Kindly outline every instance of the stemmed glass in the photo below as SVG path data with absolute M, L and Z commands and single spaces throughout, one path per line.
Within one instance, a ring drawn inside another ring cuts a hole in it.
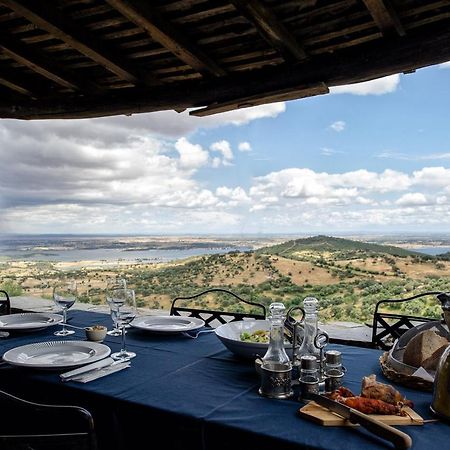
M 122 343 L 120 352 L 113 353 L 111 357 L 116 360 L 125 361 L 135 357 L 137 353 L 126 351 L 125 341 L 126 327 L 129 323 L 131 323 L 136 316 L 137 312 L 134 290 L 126 288 L 119 288 L 114 293 L 114 302 L 110 304 L 111 312 L 112 316 L 116 318 L 118 326 L 122 334 Z
M 54 335 L 59 336 L 67 336 L 75 333 L 75 331 L 66 329 L 67 319 L 67 310 L 72 307 L 75 302 L 77 298 L 77 286 L 75 280 L 68 280 L 56 284 L 53 289 L 53 299 L 56 305 L 62 309 L 63 314 L 63 318 L 62 329 L 54 333 Z
M 115 300 L 114 298 L 116 293 L 120 293 L 120 289 L 126 288 L 126 279 L 117 279 L 111 278 L 107 280 L 106 293 L 106 301 L 110 308 L 113 325 L 113 329 L 108 331 L 107 334 L 111 336 L 121 336 L 121 331 L 118 326 L 117 321 L 117 314 L 113 311 L 114 307 Z

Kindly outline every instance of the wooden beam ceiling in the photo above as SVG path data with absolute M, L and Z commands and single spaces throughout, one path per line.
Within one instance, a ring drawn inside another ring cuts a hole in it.
M 196 70 L 201 73 L 208 73 L 217 76 L 222 76 L 226 75 L 226 71 L 222 68 L 202 51 L 197 45 L 179 32 L 155 10 L 148 1 L 136 0 L 106 0 L 108 4 L 148 33 L 150 37 L 174 54 L 181 60 Z
M 383 34 L 388 36 L 396 32 L 400 36 L 405 36 L 406 32 L 399 17 L 390 1 L 391 0 L 363 0 L 373 19 L 377 26 Z
M 49 58 L 43 55 L 38 51 L 31 51 L 29 47 L 18 41 L 12 39 L 4 33 L 0 33 L 0 49 L 12 59 L 27 67 L 33 71 L 52 81 L 61 86 L 75 91 L 84 90 L 91 93 L 100 93 L 103 89 L 91 82 L 73 74 L 69 74 L 67 71 L 63 70 Z
M 285 65 L 260 69 L 256 83 L 254 73 L 231 74 L 224 79 L 212 79 L 170 86 L 162 86 L 158 89 L 104 96 L 97 96 L 79 100 L 73 104 L 70 111 L 67 110 L 67 100 L 59 97 L 42 105 L 37 102 L 23 101 L 12 105 L 0 99 L 0 117 L 31 119 L 91 117 L 148 112 L 172 109 L 212 106 L 216 103 L 226 103 L 264 93 L 306 87 L 320 80 L 327 86 L 334 86 L 365 81 L 418 68 L 440 63 L 450 60 L 450 29 L 444 25 L 441 29 L 435 27 L 420 35 L 409 35 L 408 39 L 400 38 L 386 38 L 381 42 L 374 42 L 366 44 L 363 52 L 357 47 L 344 50 L 338 53 L 326 53 L 307 60 L 300 66 Z
M 86 31 L 80 32 L 80 30 L 75 24 L 71 24 L 65 17 L 64 22 L 52 8 L 43 8 L 41 2 L 9 0 L 0 0 L 0 3 L 9 8 L 35 25 L 39 28 L 48 32 L 55 38 L 64 42 L 71 47 L 97 63 L 116 75 L 120 78 L 129 82 L 135 85 L 142 84 L 155 84 L 155 80 L 150 77 L 141 76 L 127 67 L 127 63 L 117 56 L 112 49 L 108 49 L 105 44 L 100 44 L 97 38 Z
M 287 60 L 302 60 L 307 58 L 306 52 L 297 41 L 294 35 L 289 32 L 284 25 L 280 22 L 272 11 L 259 0 L 230 0 L 233 5 L 246 16 L 249 21 L 256 27 L 261 36 Z

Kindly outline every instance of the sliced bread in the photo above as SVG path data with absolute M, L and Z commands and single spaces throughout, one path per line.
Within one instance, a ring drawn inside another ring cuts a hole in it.
M 445 349 L 450 343 L 445 337 L 441 336 L 434 331 L 430 330 L 426 330 L 419 333 L 410 340 L 407 345 L 403 357 L 403 361 L 404 363 L 414 367 L 423 367 L 427 369 L 436 369 L 440 357 Z

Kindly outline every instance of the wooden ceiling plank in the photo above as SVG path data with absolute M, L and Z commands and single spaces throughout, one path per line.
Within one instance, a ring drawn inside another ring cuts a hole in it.
M 8 35 L 0 34 L 0 49 L 12 59 L 44 77 L 62 86 L 72 90 L 86 90 L 92 93 L 98 93 L 102 91 L 100 87 L 88 81 L 82 79 L 62 69 L 50 59 L 36 51 L 31 51 L 28 46 L 12 39 Z
M 226 71 L 222 68 L 202 51 L 196 44 L 190 41 L 172 26 L 169 22 L 164 20 L 156 10 L 146 1 L 136 0 L 132 1 L 124 0 L 106 0 L 110 6 L 114 8 L 131 21 L 146 31 L 154 41 L 156 41 L 175 55 L 181 60 L 195 69 L 200 72 L 206 72 L 216 76 L 222 76 L 226 75 Z
M 138 76 L 128 69 L 124 63 L 118 61 L 117 57 L 110 56 L 110 52 L 100 47 L 97 39 L 85 31 L 78 29 L 67 20 L 63 21 L 58 17 L 50 12 L 49 7 L 45 10 L 36 2 L 29 2 L 13 0 L 0 0 L 0 3 L 9 8 L 29 21 L 38 27 L 46 31 L 57 39 L 66 43 L 71 47 L 93 60 L 118 76 L 134 84 L 139 84 Z
M 258 0 L 230 0 L 237 10 L 247 17 L 254 25 L 263 38 L 272 46 L 280 52 L 287 60 L 291 59 L 300 60 L 307 58 L 306 52 L 298 42 L 293 34 L 291 34 L 270 9 Z
M 189 115 L 199 117 L 203 117 L 233 110 L 256 106 L 268 103 L 292 100 L 330 93 L 328 88 L 324 83 L 320 82 L 309 86 L 302 85 L 296 88 L 283 89 L 270 92 L 263 93 L 265 94 L 249 96 L 225 102 L 212 104 L 206 107 L 194 110 L 189 112 Z
M 33 99 L 36 99 L 36 97 L 28 88 L 18 84 L 17 80 L 12 81 L 12 79 L 10 78 L 6 78 L 0 71 L 0 85 L 2 85 L 8 88 L 25 96 L 29 97 Z
M 392 34 L 394 29 L 399 36 L 405 36 L 406 32 L 399 17 L 391 3 L 390 0 L 363 0 L 365 5 L 379 29 L 382 31 L 383 35 L 388 36 Z

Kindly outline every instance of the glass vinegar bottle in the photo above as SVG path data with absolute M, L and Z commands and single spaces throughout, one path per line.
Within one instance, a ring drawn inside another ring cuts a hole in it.
M 306 297 L 303 302 L 303 307 L 305 312 L 304 321 L 304 334 L 302 343 L 295 357 L 300 360 L 302 356 L 310 355 L 315 356 L 319 361 L 320 357 L 320 350 L 315 346 L 314 341 L 318 331 L 318 300 L 313 297 Z
M 269 370 L 287 370 L 291 369 L 291 362 L 284 348 L 284 331 L 285 309 L 284 304 L 277 302 L 271 304 L 269 308 L 270 314 L 269 320 L 270 322 L 270 336 L 269 345 L 266 353 L 262 359 L 262 367 Z

